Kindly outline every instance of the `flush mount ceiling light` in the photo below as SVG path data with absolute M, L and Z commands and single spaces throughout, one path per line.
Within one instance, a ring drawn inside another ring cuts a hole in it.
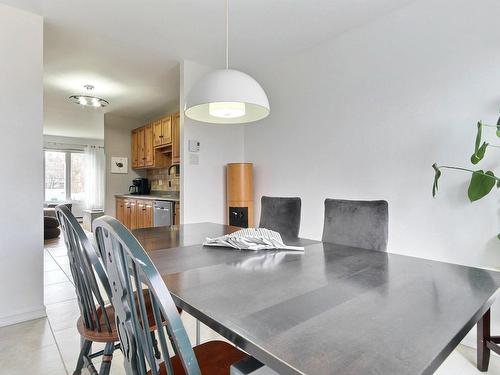
M 207 123 L 232 124 L 253 122 L 267 117 L 271 111 L 266 93 L 257 81 L 247 74 L 237 70 L 229 69 L 229 49 L 228 45 L 229 23 L 228 0 L 226 0 L 226 68 L 213 71 L 202 78 L 194 85 L 186 99 L 185 110 L 185 115 L 194 120 Z
M 68 98 L 74 103 L 77 104 L 84 106 L 89 106 L 98 108 L 102 107 L 106 107 L 109 103 L 109 102 L 103 99 L 89 95 L 73 95 Z M 93 91 L 94 87 L 95 86 L 89 85 L 85 85 L 84 87 L 88 92 Z

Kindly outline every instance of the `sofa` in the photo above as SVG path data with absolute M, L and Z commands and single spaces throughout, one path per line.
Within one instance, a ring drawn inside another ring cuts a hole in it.
M 48 204 L 43 208 L 44 216 L 44 238 L 45 240 L 49 239 L 53 239 L 59 237 L 61 231 L 59 227 L 60 226 L 57 218 L 55 208 L 58 204 Z M 72 204 L 67 203 L 69 204 L 64 204 L 71 210 L 72 208 Z

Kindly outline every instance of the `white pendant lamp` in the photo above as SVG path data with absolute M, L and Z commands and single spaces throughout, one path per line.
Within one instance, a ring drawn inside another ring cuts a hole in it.
M 228 29 L 228 0 L 226 0 L 226 69 L 215 70 L 202 78 L 192 87 L 186 99 L 185 115 L 194 120 L 207 123 L 230 124 L 247 123 L 262 119 L 269 115 L 270 111 L 269 101 L 266 94 L 258 82 L 248 74 L 229 68 Z

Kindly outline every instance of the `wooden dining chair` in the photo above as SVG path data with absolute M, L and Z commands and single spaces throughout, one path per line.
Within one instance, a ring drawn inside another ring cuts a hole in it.
M 71 272 L 73 279 L 80 313 L 80 317 L 77 321 L 77 328 L 81 338 L 81 349 L 73 375 L 79 375 L 85 366 L 92 375 L 98 374 L 91 360 L 102 355 L 102 360 L 99 375 L 109 374 L 114 350 L 119 347 L 119 339 L 115 323 L 114 310 L 111 304 L 111 288 L 106 271 L 96 250 L 78 222 L 66 205 L 58 205 L 56 209 L 56 214 L 62 228 L 67 249 Z M 92 346 L 93 342 L 106 343 L 103 350 L 92 353 Z M 154 323 L 150 326 L 150 331 L 154 331 L 155 327 Z M 153 332 L 151 339 L 156 343 Z M 156 344 L 156 352 L 158 356 L 158 349 Z M 150 306 L 148 311 L 152 311 Z
M 297 197 L 276 197 L 262 196 L 261 201 L 261 213 L 259 227 L 269 229 L 277 232 L 286 237 L 298 237 L 300 228 L 301 214 L 301 199 Z
M 383 200 L 371 201 L 343 200 L 335 199 L 325 199 L 325 205 L 324 224 L 322 240 L 324 242 L 372 250 L 382 251 L 386 251 L 388 238 L 388 202 Z
M 107 215 L 95 220 L 93 226 L 98 245 L 106 258 L 107 270 L 112 287 L 112 302 L 115 309 L 115 318 L 124 358 L 126 375 L 175 375 L 188 374 L 229 375 L 231 364 L 245 358 L 246 354 L 228 343 L 220 341 L 210 341 L 192 348 L 176 306 L 164 281 L 145 251 L 133 235 L 117 220 Z M 144 299 L 140 293 L 138 299 L 132 298 L 134 290 L 139 290 L 146 285 L 157 328 L 157 334 L 160 345 L 162 362 L 156 360 L 150 336 L 143 322 L 148 318 Z M 173 353 L 169 352 L 167 341 L 172 345 Z

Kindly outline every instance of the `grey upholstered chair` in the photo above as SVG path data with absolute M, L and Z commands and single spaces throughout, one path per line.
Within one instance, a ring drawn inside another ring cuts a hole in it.
M 259 227 L 269 229 L 277 232 L 286 237 L 298 237 L 300 228 L 301 212 L 301 199 L 297 197 L 276 197 L 262 196 L 261 201 L 261 213 Z
M 93 228 L 100 251 L 106 258 L 106 265 L 110 282 L 112 286 L 112 303 L 114 307 L 119 337 L 123 354 L 126 374 L 133 375 L 214 374 L 229 374 L 231 364 L 245 358 L 246 354 L 229 344 L 221 341 L 210 341 L 192 348 L 178 311 L 167 287 L 148 255 L 133 235 L 117 220 L 109 216 L 104 216 L 94 221 Z M 143 322 L 151 318 L 147 312 L 145 300 L 141 293 L 138 293 L 139 298 L 133 298 L 133 291 L 141 289 L 145 284 L 147 288 L 147 295 L 151 302 L 152 310 L 161 352 L 159 357 L 155 357 L 155 352 L 147 327 L 145 329 Z M 175 355 L 170 357 L 167 341 L 172 345 Z
M 348 200 L 326 199 L 325 204 L 324 226 L 322 240 L 324 242 L 372 250 L 386 251 L 388 236 L 388 202 L 383 200 L 373 201 L 354 201 Z

